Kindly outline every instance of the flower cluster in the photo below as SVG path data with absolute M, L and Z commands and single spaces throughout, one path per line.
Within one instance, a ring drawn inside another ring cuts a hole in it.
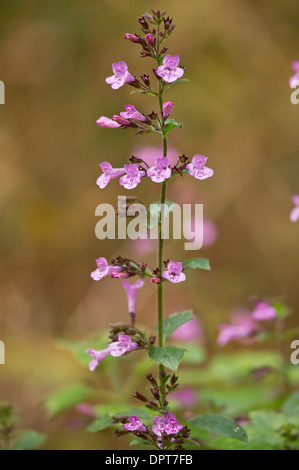
M 141 159 L 132 157 L 134 158 L 130 160 L 142 162 L 145 166 L 135 163 L 125 164 L 123 168 L 113 168 L 109 162 L 103 162 L 99 164 L 103 172 L 97 180 L 97 184 L 101 189 L 105 188 L 112 179 L 120 177 L 119 181 L 120 185 L 129 190 L 136 188 L 141 181 L 142 177 L 147 176 L 155 183 L 161 183 L 171 178 L 172 175 L 181 174 L 188 172 L 190 176 L 192 176 L 199 180 L 203 180 L 207 178 L 212 177 L 214 173 L 212 169 L 208 168 L 205 164 L 207 160 L 207 157 L 199 155 L 195 155 L 190 163 L 185 163 L 189 161 L 188 157 L 184 157 L 184 164 L 180 166 L 176 165 L 172 168 L 167 157 L 161 157 L 156 159 L 153 166 L 146 168 L 146 163 Z
M 222 323 L 219 325 L 220 333 L 217 340 L 218 345 L 223 346 L 232 340 L 236 340 L 248 342 L 253 340 L 258 332 L 261 331 L 261 325 L 257 322 L 264 321 L 270 321 L 276 318 L 277 312 L 275 308 L 267 302 L 261 301 L 256 303 L 254 310 L 251 313 L 247 312 L 238 312 L 232 315 L 232 321 L 230 324 Z
M 123 424 L 125 431 L 116 433 L 120 435 L 125 432 L 129 432 L 148 441 L 162 450 L 166 450 L 170 444 L 180 450 L 184 437 L 185 439 L 189 434 L 189 430 L 181 425 L 177 420 L 176 416 L 173 413 L 167 412 L 159 416 L 154 417 L 152 427 L 148 427 L 142 422 L 138 416 L 130 416 L 129 418 L 125 419 Z

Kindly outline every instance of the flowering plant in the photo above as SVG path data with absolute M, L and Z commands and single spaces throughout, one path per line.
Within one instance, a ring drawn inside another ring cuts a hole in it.
M 155 60 L 154 77 L 144 74 L 137 78 L 123 60 L 112 64 L 113 75 L 106 78 L 106 83 L 116 90 L 125 85 L 132 87 L 133 92 L 157 99 L 158 109 L 148 113 L 130 104 L 124 106 L 125 110 L 110 117 L 102 116 L 96 121 L 98 126 L 113 129 L 134 129 L 137 135 L 154 133 L 160 135 L 162 142 L 161 150 L 151 162 L 141 153 L 133 156 L 120 168 L 114 168 L 112 162 L 100 162 L 102 172 L 96 183 L 102 191 L 112 180 L 119 178 L 119 185 L 128 190 L 134 189 L 146 179 L 151 180 L 154 191 L 160 186 L 160 200 L 158 214 L 158 263 L 150 267 L 145 262 L 118 255 L 110 262 L 103 256 L 96 259 L 96 269 L 91 272 L 91 278 L 98 282 L 109 275 L 114 283 L 121 283 L 127 297 L 129 319 L 110 326 L 109 341 L 100 338 L 99 342 L 90 340 L 79 345 L 80 354 L 84 351 L 83 363 L 87 356 L 93 381 L 99 376 L 105 377 L 99 388 L 103 403 L 111 391 L 105 393 L 106 377 L 112 382 L 115 390 L 138 401 L 138 405 L 131 409 L 123 401 L 119 406 L 109 403 L 90 406 L 82 401 L 91 394 L 89 387 L 74 385 L 47 398 L 46 403 L 48 409 L 53 416 L 64 408 L 77 404 L 77 411 L 85 416 L 88 432 L 96 432 L 115 426 L 116 436 L 133 436 L 131 445 L 150 446 L 160 450 L 194 449 L 200 446 L 213 449 L 297 449 L 299 440 L 298 428 L 299 420 L 292 416 L 292 409 L 299 410 L 299 393 L 290 394 L 294 380 L 285 361 L 284 342 L 290 333 L 283 328 L 290 312 L 284 303 L 258 299 L 252 312 L 244 311 L 233 313 L 230 323 L 220 323 L 217 344 L 222 348 L 233 340 L 248 345 L 255 342 L 276 341 L 279 351 L 269 355 L 264 351 L 253 354 L 224 355 L 223 348 L 220 355 L 207 359 L 203 347 L 204 335 L 202 326 L 191 310 L 185 310 L 168 316 L 164 316 L 164 286 L 187 282 L 189 269 L 210 270 L 208 259 L 196 258 L 181 260 L 168 259 L 164 253 L 163 220 L 167 209 L 166 190 L 173 178 L 189 175 L 200 181 L 212 177 L 215 172 L 206 165 L 207 157 L 197 153 L 191 158 L 184 154 L 170 157 L 168 135 L 174 128 L 181 129 L 183 125 L 173 119 L 174 103 L 165 99 L 165 94 L 174 86 L 185 81 L 185 70 L 178 55 L 170 55 L 164 43 L 174 31 L 173 20 L 166 16 L 166 12 L 153 11 L 140 17 L 141 34 L 126 33 L 125 39 L 141 47 L 141 56 Z M 147 333 L 140 327 L 136 308 L 137 296 L 147 281 L 157 297 L 157 323 L 154 332 Z M 118 381 L 117 366 L 120 356 L 140 356 L 139 365 L 129 373 L 125 384 Z M 137 371 L 146 374 L 147 392 L 135 391 Z M 199 405 L 199 398 L 195 390 L 196 386 L 207 387 L 201 392 L 202 408 L 210 412 L 198 415 L 189 410 Z M 298 196 L 293 196 L 294 207 L 291 216 L 292 221 L 298 220 Z M 176 372 L 183 358 L 192 369 L 180 371 L 180 382 Z M 150 370 L 144 359 L 144 351 L 150 359 Z M 265 403 L 274 410 L 260 410 Z M 200 375 L 191 367 L 202 366 Z M 236 382 L 240 388 L 239 395 L 234 388 Z M 221 382 L 225 383 L 225 390 L 219 390 Z M 152 371 L 154 361 L 157 366 L 157 372 Z M 277 401 L 282 411 L 276 412 Z M 169 338 L 176 343 L 166 344 Z M 271 393 L 268 384 L 263 382 L 271 381 Z M 131 277 L 139 278 L 132 283 Z M 127 206 L 120 211 L 126 213 Z

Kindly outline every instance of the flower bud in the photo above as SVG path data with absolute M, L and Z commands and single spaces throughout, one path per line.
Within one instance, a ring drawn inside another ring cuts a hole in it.
M 157 388 L 153 388 L 155 389 L 151 389 L 151 392 L 154 397 L 156 400 L 160 400 L 160 394 Z
M 141 78 L 143 81 L 145 85 L 149 87 L 150 85 L 149 75 L 144 74 L 144 75 L 141 76 Z
M 147 403 L 148 401 L 148 399 L 142 395 L 137 391 L 133 394 L 133 397 L 139 399 L 139 400 L 144 402 Z
M 152 45 L 155 44 L 156 40 L 152 34 L 146 34 L 145 36 L 145 40 L 146 40 L 148 44 Z
M 136 43 L 140 42 L 140 38 L 139 36 L 128 33 L 126 35 L 125 33 L 124 39 L 127 39 L 131 41 L 131 42 L 135 42 Z
M 171 113 L 174 105 L 173 102 L 168 101 L 163 104 L 163 117 L 166 119 Z

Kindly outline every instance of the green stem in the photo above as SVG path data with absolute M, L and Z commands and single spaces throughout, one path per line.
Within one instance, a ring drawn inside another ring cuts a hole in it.
M 159 227 L 159 236 L 158 259 L 158 268 L 161 274 L 162 273 L 163 267 L 163 255 L 164 241 L 162 231 L 162 223 L 164 216 L 164 206 L 166 198 L 166 187 L 167 183 L 164 181 L 161 188 L 160 206 Z M 163 282 L 161 281 L 158 285 L 157 295 L 158 309 L 158 344 L 161 349 L 164 345 L 163 332 Z M 164 380 L 165 372 L 164 368 L 162 364 L 159 365 L 160 387 L 160 393 L 161 397 L 160 401 L 161 407 L 161 411 L 165 410 L 164 402 L 165 400 L 165 382 Z M 163 109 L 163 84 L 159 80 L 159 103 L 162 123 L 164 126 Z M 165 135 L 163 135 L 163 157 L 167 157 L 167 139 Z

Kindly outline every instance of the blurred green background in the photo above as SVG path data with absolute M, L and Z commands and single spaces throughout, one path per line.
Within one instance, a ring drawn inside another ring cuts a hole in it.
M 131 95 L 129 86 L 114 92 L 104 81 L 111 73 L 111 62 L 126 60 L 133 75 L 151 72 L 152 61 L 139 58 L 140 47 L 122 39 L 124 34 L 138 32 L 137 17 L 152 9 L 167 9 L 177 27 L 168 44 L 170 54 L 179 54 L 189 82 L 172 89 L 167 98 L 175 102 L 173 117 L 184 124 L 184 130 L 170 133 L 170 145 L 180 154 L 203 154 L 209 157 L 208 165 L 215 170 L 215 177 L 201 183 L 191 178 L 172 182 L 168 199 L 191 200 L 204 203 L 204 214 L 218 226 L 219 238 L 213 246 L 200 250 L 199 256 L 210 258 L 212 273 L 191 273 L 189 285 L 167 286 L 165 313 L 170 314 L 179 308 L 193 308 L 205 327 L 210 352 L 216 351 L 217 323 L 228 320 L 230 312 L 238 306 L 249 307 L 251 295 L 284 297 L 297 313 L 299 305 L 298 284 L 298 254 L 299 224 L 290 224 L 291 194 L 299 194 L 299 106 L 291 105 L 288 81 L 292 73 L 289 63 L 299 59 L 299 12 L 297 0 L 228 0 L 191 1 L 93 0 L 86 2 L 75 0 L 0 0 L 0 78 L 6 85 L 6 104 L 0 106 L 1 224 L 0 338 L 6 344 L 6 366 L 0 366 L 0 400 L 8 400 L 20 410 L 24 427 L 32 427 L 50 435 L 45 448 L 116 448 L 120 442 L 78 431 L 66 432 L 63 417 L 49 422 L 41 402 L 42 397 L 57 386 L 81 379 L 90 380 L 90 373 L 76 365 L 70 356 L 55 347 L 57 337 L 82 338 L 106 327 L 109 322 L 127 321 L 126 296 L 119 281 L 106 279 L 96 284 L 90 277 L 95 257 L 134 254 L 133 244 L 123 241 L 98 241 L 94 234 L 96 206 L 102 202 L 115 202 L 118 195 L 130 194 L 113 181 L 105 191 L 100 191 L 95 182 L 100 173 L 98 164 L 105 159 L 120 167 L 136 148 L 142 145 L 160 145 L 156 136 L 136 137 L 135 132 L 97 128 L 95 121 L 100 116 L 118 114 L 126 104 L 132 104 L 145 114 L 158 109 L 154 98 Z M 151 327 L 155 325 L 154 288 L 148 282 L 138 301 L 140 322 Z M 149 202 L 156 200 L 158 188 L 145 181 L 133 193 Z M 192 252 L 184 253 L 181 242 L 168 242 L 166 256 L 176 259 L 199 255 Z M 146 254 L 138 258 L 155 266 L 155 254 Z

